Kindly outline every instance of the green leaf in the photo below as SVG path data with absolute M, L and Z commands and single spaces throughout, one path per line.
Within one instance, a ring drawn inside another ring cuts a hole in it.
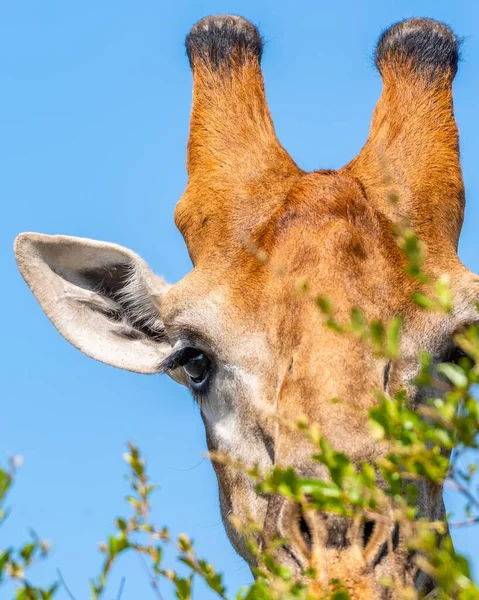
M 411 296 L 412 301 L 420 307 L 424 309 L 433 310 L 437 308 L 436 302 L 428 297 L 424 294 L 416 291 Z
M 420 360 L 421 366 L 420 372 L 417 376 L 415 381 L 417 386 L 422 387 L 428 386 L 432 384 L 432 371 L 431 373 L 432 365 L 431 358 L 428 353 L 420 352 L 418 356 Z
M 373 320 L 370 324 L 370 329 L 371 341 L 373 348 L 376 352 L 381 353 L 383 349 L 385 333 L 383 323 L 377 320 Z
M 183 578 L 175 576 L 173 583 L 174 583 L 176 596 L 179 600 L 191 600 L 192 582 L 192 575 L 187 578 Z
M 442 374 L 456 387 L 464 390 L 468 388 L 468 379 L 466 374 L 462 368 L 458 365 L 451 363 L 442 363 L 437 366 L 438 373 L 439 372 Z
M 12 483 L 12 478 L 10 474 L 4 470 L 0 468 L 0 503 L 2 503 Z
M 0 582 L 1 580 L 3 575 L 3 571 L 6 565 L 10 559 L 12 550 L 10 549 L 9 549 L 4 551 L 0 552 Z
M 397 316 L 390 321 L 387 327 L 386 334 L 386 348 L 388 357 L 392 359 L 396 359 L 399 357 L 400 341 L 402 322 L 401 317 Z
M 325 297 L 319 296 L 316 299 L 316 303 L 318 307 L 322 313 L 328 316 L 331 316 L 333 311 L 331 303 L 329 299 Z
M 114 557 L 126 549 L 130 546 L 128 539 L 121 534 L 117 537 L 113 536 L 108 536 L 108 548 L 110 556 Z
M 364 314 L 361 310 L 354 306 L 351 312 L 351 328 L 354 333 L 359 336 L 364 335 L 366 328 L 366 322 Z
M 436 293 L 439 305 L 443 311 L 450 313 L 453 307 L 453 296 L 452 291 L 450 285 L 450 277 L 447 275 L 442 275 L 436 283 L 435 288 Z
M 25 545 L 20 551 L 20 556 L 24 559 L 25 563 L 25 564 L 29 564 L 31 560 L 31 558 L 37 547 L 36 543 L 32 543 Z
M 334 592 L 331 596 L 331 600 L 350 600 L 350 598 L 349 593 L 345 590 L 339 590 L 341 591 Z

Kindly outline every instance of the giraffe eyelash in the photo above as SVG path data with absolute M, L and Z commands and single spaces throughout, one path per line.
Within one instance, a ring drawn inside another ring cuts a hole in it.
M 200 350 L 194 347 L 190 346 L 184 346 L 174 350 L 164 359 L 163 359 L 159 365 L 158 370 L 159 373 L 167 373 L 176 369 L 184 366 L 189 359 L 196 353 L 200 352 Z

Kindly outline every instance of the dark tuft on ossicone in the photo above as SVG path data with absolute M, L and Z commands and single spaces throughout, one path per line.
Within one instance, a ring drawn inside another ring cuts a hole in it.
M 195 24 L 186 39 L 186 50 L 192 69 L 196 58 L 215 68 L 244 62 L 249 57 L 254 57 L 261 61 L 263 46 L 263 41 L 257 28 L 250 22 L 242 17 L 234 15 L 216 15 L 203 18 Z
M 456 72 L 459 59 L 459 51 L 460 41 L 448 26 L 440 22 L 426 18 L 415 18 L 398 22 L 383 32 L 378 41 L 375 52 L 375 64 L 382 74 L 384 66 L 407 65 L 412 67 L 415 71 L 425 73 L 434 78 L 443 73 L 447 72 L 454 76 Z

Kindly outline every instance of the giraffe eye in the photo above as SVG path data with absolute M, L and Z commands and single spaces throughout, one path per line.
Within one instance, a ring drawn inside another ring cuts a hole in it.
M 211 362 L 207 356 L 203 352 L 190 348 L 191 352 L 188 352 L 188 356 L 183 364 L 183 368 L 186 373 L 193 388 L 197 389 L 204 385 L 208 378 L 211 368 Z
M 447 362 L 455 364 L 459 364 L 460 360 L 464 358 L 469 358 L 468 354 L 463 351 L 463 350 L 456 346 L 451 351 L 448 357 L 448 358 Z

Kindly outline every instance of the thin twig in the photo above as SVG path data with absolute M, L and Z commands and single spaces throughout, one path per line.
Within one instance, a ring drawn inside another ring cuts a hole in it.
M 158 587 L 157 582 L 154 577 L 151 573 L 149 568 L 146 562 L 144 555 L 140 552 L 138 555 L 144 569 L 146 573 L 151 586 L 157 596 L 158 600 L 164 600 L 162 595 Z
M 476 525 L 479 524 L 479 515 L 478 517 L 474 517 L 463 521 L 459 521 L 448 523 L 448 527 L 458 528 L 472 525 Z
M 116 600 L 121 600 L 125 583 L 125 577 L 122 577 L 120 584 L 120 585 Z
M 475 496 L 462 484 L 457 480 L 453 474 L 447 483 L 451 487 L 463 495 L 471 504 L 475 506 L 479 509 L 479 499 L 475 498 Z
M 58 569 L 57 568 L 57 573 L 61 583 L 70 599 L 71 600 L 76 600 L 75 596 L 73 594 L 67 585 L 65 580 L 60 570 Z

